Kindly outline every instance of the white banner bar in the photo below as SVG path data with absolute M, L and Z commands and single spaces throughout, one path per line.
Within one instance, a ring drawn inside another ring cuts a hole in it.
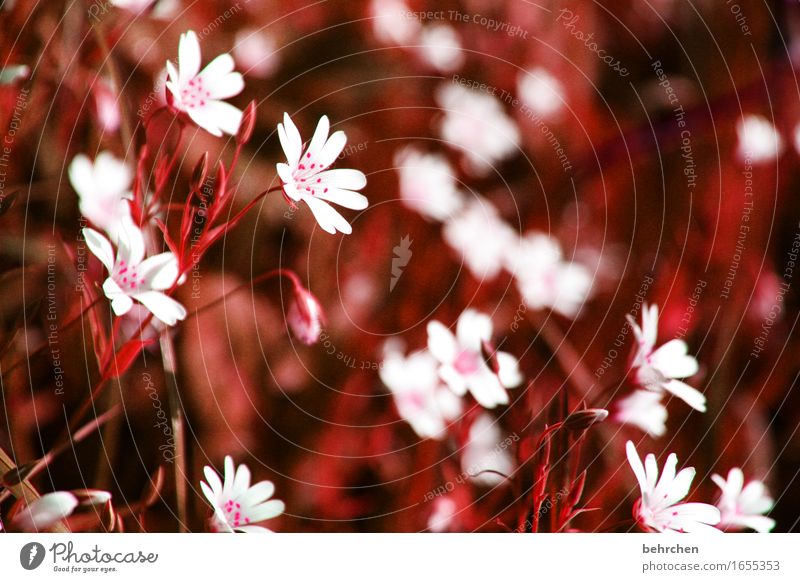
M 550 534 L 528 535 L 483 534 L 275 534 L 253 535 L 196 534 L 56 535 L 1 534 L 0 539 L 0 580 L 34 580 L 99 579 L 119 581 L 187 580 L 186 576 L 202 576 L 202 580 L 231 580 L 235 578 L 263 580 L 313 580 L 359 582 L 389 581 L 420 582 L 431 580 L 541 580 L 544 575 L 556 580 L 592 579 L 598 576 L 616 581 L 641 580 L 744 580 L 800 581 L 796 534 L 733 534 L 705 537 L 687 535 L 607 534 Z

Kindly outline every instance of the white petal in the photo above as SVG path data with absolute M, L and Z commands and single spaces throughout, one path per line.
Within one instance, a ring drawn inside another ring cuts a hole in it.
M 284 119 L 283 124 L 278 124 L 278 133 L 282 148 L 287 158 L 288 163 L 292 168 L 296 167 L 302 154 L 302 139 L 296 126 L 287 113 L 284 113 Z
M 368 207 L 368 200 L 364 195 L 352 191 L 335 188 L 329 188 L 327 192 L 317 191 L 315 195 L 316 198 L 330 202 L 349 209 L 360 210 Z
M 46 494 L 32 502 L 12 519 L 12 524 L 17 528 L 30 532 L 46 530 L 62 519 L 70 515 L 78 505 L 78 499 L 72 494 L 68 492 L 54 492 Z
M 111 305 L 112 309 L 117 316 L 122 316 L 129 312 L 133 305 L 133 301 L 128 295 L 121 294 L 113 299 Z
M 270 481 L 262 481 L 249 488 L 249 489 L 246 493 L 239 497 L 239 501 L 244 505 L 257 505 L 272 497 L 275 491 L 275 485 Z
M 138 272 L 141 278 L 145 279 L 144 285 L 151 289 L 158 290 L 165 290 L 170 288 L 176 281 L 178 277 L 178 263 L 177 258 L 172 252 L 166 252 L 148 258 L 140 264 Z
M 514 356 L 506 352 L 498 352 L 495 354 L 499 367 L 499 371 L 498 375 L 502 385 L 507 388 L 513 388 L 520 385 L 523 381 L 523 377 L 519 370 L 518 361 Z
M 701 412 L 706 412 L 706 398 L 701 392 L 679 380 L 671 380 L 663 384 L 663 388 L 686 402 L 691 407 Z
M 347 190 L 359 190 L 366 186 L 367 180 L 365 174 L 357 169 L 333 169 L 320 172 L 317 176 L 325 185 L 334 188 L 339 188 Z
M 438 321 L 432 320 L 427 325 L 428 343 L 427 341 L 428 348 L 433 355 L 440 363 L 447 364 L 451 363 L 455 360 L 457 353 L 457 344 L 455 338 L 448 328 Z
M 637 479 L 642 495 L 644 495 L 647 490 L 647 481 L 644 468 L 635 446 L 631 441 L 627 441 L 626 446 L 626 453 L 628 461 Z
M 215 496 L 212 500 L 210 497 L 210 501 L 216 502 L 216 499 L 220 497 L 222 493 L 222 482 L 218 474 L 213 468 L 209 466 L 204 466 L 204 474 L 209 485 Z
M 180 85 L 186 84 L 191 79 L 196 76 L 200 69 L 201 57 L 199 42 L 196 34 L 191 30 L 181 35 L 179 43 L 179 52 L 178 65 L 180 73 Z
M 233 489 L 236 495 L 240 495 L 244 493 L 249 489 L 250 485 L 251 476 L 249 468 L 244 464 L 240 464 L 236 470 L 233 485 Z
M 98 232 L 90 228 L 84 228 L 82 231 L 84 238 L 90 250 L 102 263 L 110 273 L 113 269 L 114 263 L 114 254 L 112 246 L 108 239 Z
M 324 168 L 326 168 L 334 162 L 343 150 L 347 140 L 347 139 L 343 131 L 338 131 L 332 134 L 322 149 L 319 156 L 319 164 Z
M 307 159 L 316 161 L 321 159 L 321 154 L 329 134 L 330 124 L 327 116 L 323 115 L 319 120 L 312 139 L 307 148 L 305 154 Z M 328 167 L 326 165 L 322 167 Z
M 143 304 L 154 316 L 165 324 L 171 326 L 175 325 L 179 321 L 185 319 L 187 313 L 185 308 L 178 302 L 170 297 L 159 291 L 148 291 L 135 294 L 135 299 Z
M 480 352 L 482 348 L 482 341 L 490 341 L 493 327 L 490 319 L 487 315 L 480 313 L 473 309 L 466 309 L 459 318 L 457 325 L 456 334 L 460 346 L 476 352 Z
M 326 202 L 310 196 L 302 196 L 302 200 L 306 202 L 315 218 L 322 229 L 331 234 L 334 234 L 339 231 L 345 234 L 349 234 L 353 231 L 351 225 L 334 209 Z
M 251 509 L 247 512 L 247 516 L 254 522 L 257 522 L 273 518 L 281 514 L 285 511 L 285 503 L 279 500 L 270 500 Z
M 686 378 L 696 374 L 699 368 L 698 362 L 694 357 L 687 355 L 688 347 L 684 340 L 674 339 L 660 347 L 650 356 L 652 365 L 666 376 L 670 378 Z

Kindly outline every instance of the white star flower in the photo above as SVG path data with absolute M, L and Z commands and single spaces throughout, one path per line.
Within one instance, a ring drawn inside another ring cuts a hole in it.
M 774 503 L 762 481 L 752 480 L 745 487 L 743 471 L 739 468 L 734 466 L 728 473 L 727 480 L 716 474 L 710 477 L 721 489 L 721 497 L 717 504 L 721 514 L 721 520 L 720 525 L 732 530 L 749 528 L 761 533 L 767 533 L 775 527 L 775 521 L 763 515 L 772 509 Z
M 352 233 L 352 226 L 328 203 L 333 203 L 350 209 L 361 210 L 368 206 L 367 198 L 357 191 L 366 186 L 366 177 L 362 172 L 354 169 L 327 169 L 333 164 L 344 148 L 347 139 L 343 131 L 337 131 L 329 136 L 330 124 L 327 116 L 323 116 L 319 121 L 312 139 L 305 149 L 299 132 L 288 114 L 284 113 L 284 123 L 278 125 L 278 135 L 288 163 L 277 163 L 277 171 L 282 182 L 285 195 L 292 201 L 302 201 L 306 203 L 322 229 L 333 235 L 338 231 L 347 234 Z
M 720 523 L 720 511 L 712 505 L 703 503 L 677 503 L 685 498 L 688 493 L 695 474 L 695 468 L 685 468 L 676 474 L 677 456 L 673 453 L 669 454 L 660 478 L 656 459 L 653 454 L 648 454 L 643 465 L 633 442 L 627 441 L 626 448 L 628 461 L 639 483 L 641 499 L 636 502 L 634 509 L 634 516 L 639 524 L 652 531 L 664 533 L 721 533 L 714 525 Z
M 422 438 L 442 439 L 446 434 L 447 424 L 458 416 L 462 409 L 461 399 L 446 387 L 442 385 L 438 376 L 438 361 L 428 352 L 423 350 L 411 353 L 406 357 L 395 347 L 388 345 L 385 350 L 383 362 L 379 372 L 381 380 L 391 390 L 399 415 L 408 422 L 416 433 Z
M 652 436 L 656 437 L 663 436 L 666 431 L 667 410 L 661 402 L 663 394 L 647 390 L 637 390 L 619 402 L 615 418 L 618 422 L 635 425 Z
M 100 260 L 109 272 L 109 276 L 103 284 L 104 293 L 111 302 L 112 309 L 118 317 L 130 312 L 135 300 L 145 306 L 154 316 L 167 325 L 171 326 L 184 319 L 187 313 L 183 306 L 163 292 L 171 287 L 176 282 L 179 272 L 177 257 L 169 251 L 145 259 L 145 246 L 143 233 L 130 217 L 121 221 L 117 251 L 115 255 L 111 242 L 104 236 L 91 228 L 83 228 L 83 235 L 91 252 Z
M 493 279 L 502 271 L 504 257 L 518 236 L 510 226 L 503 221 L 493 206 L 487 202 L 475 200 L 469 203 L 459 212 L 444 224 L 443 237 L 446 243 L 460 254 L 466 266 L 478 280 Z
M 565 91 L 561 82 L 543 68 L 535 68 L 520 75 L 518 81 L 518 90 L 526 106 L 533 112 L 544 117 L 554 117 L 563 109 L 565 102 Z
M 592 284 L 592 276 L 588 269 L 579 263 L 564 261 L 559 243 L 545 234 L 537 232 L 528 232 L 518 243 L 506 246 L 505 263 L 507 268 L 515 278 L 520 292 L 527 306 L 533 309 L 549 308 L 567 317 L 575 317 L 591 292 Z
M 504 405 L 510 403 L 506 388 L 513 388 L 521 384 L 523 378 L 519 372 L 517 359 L 509 353 L 498 351 L 491 355 L 497 370 L 492 370 L 487 363 L 484 353 L 492 334 L 492 324 L 489 316 L 468 308 L 459 318 L 455 335 L 439 321 L 433 320 L 428 323 L 428 348 L 439 363 L 439 376 L 457 396 L 463 396 L 468 390 L 482 407 L 491 409 L 500 404 Z
M 235 135 L 238 130 L 243 114 L 241 110 L 221 100 L 240 94 L 244 87 L 244 82 L 241 74 L 233 71 L 235 65 L 232 57 L 227 53 L 218 56 L 200 72 L 201 58 L 200 45 L 196 34 L 192 30 L 181 35 L 179 45 L 179 57 L 177 70 L 171 61 L 167 61 L 168 78 L 166 82 L 171 98 L 171 104 L 174 109 L 184 112 L 200 127 L 218 137 L 224 133 Z
M 235 531 L 247 533 L 272 531 L 264 527 L 253 524 L 276 517 L 284 512 L 285 506 L 281 500 L 270 499 L 276 489 L 271 481 L 262 481 L 251 486 L 251 475 L 247 466 L 242 464 L 235 468 L 231 457 L 226 455 L 224 463 L 224 483 L 213 467 L 205 466 L 204 472 L 207 482 L 200 481 L 201 489 L 214 510 L 214 514 L 210 522 L 211 528 L 216 532 L 231 533 Z
M 78 194 L 80 213 L 94 225 L 104 230 L 112 240 L 116 242 L 122 218 L 130 216 L 130 206 L 127 200 L 132 197 L 130 190 L 133 179 L 133 173 L 130 167 L 110 153 L 104 151 L 99 154 L 94 162 L 82 154 L 77 154 L 70 164 L 68 172 L 70 183 Z
M 494 165 L 510 157 L 517 151 L 520 141 L 519 129 L 513 120 L 506 114 L 500 101 L 490 94 L 468 89 L 461 85 L 451 83 L 441 87 L 436 94 L 437 101 L 444 113 L 440 129 L 442 137 L 450 146 L 461 151 L 467 168 L 472 174 L 480 176 L 487 175 Z
M 400 197 L 403 203 L 426 218 L 441 221 L 453 216 L 462 206 L 463 198 L 457 187 L 454 171 L 444 156 L 424 153 L 413 147 L 406 147 L 395 155 L 394 162 L 398 172 Z
M 638 383 L 647 389 L 658 392 L 667 391 L 683 400 L 690 406 L 701 412 L 706 412 L 706 398 L 701 392 L 678 379 L 687 378 L 696 374 L 699 368 L 697 360 L 688 354 L 688 346 L 683 340 L 673 339 L 655 350 L 658 328 L 658 307 L 654 305 L 648 307 L 645 303 L 642 307 L 642 328 L 639 327 L 629 314 L 627 318 L 634 332 L 638 344 L 633 364 L 636 369 L 636 378 Z

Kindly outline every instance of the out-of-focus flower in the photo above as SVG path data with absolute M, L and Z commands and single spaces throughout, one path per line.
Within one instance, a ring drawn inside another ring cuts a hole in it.
M 143 233 L 130 217 L 122 219 L 116 255 L 109 240 L 98 232 L 90 228 L 83 228 L 83 235 L 90 250 L 103 264 L 110 274 L 103 284 L 104 293 L 111 302 L 111 307 L 118 317 L 130 312 L 135 300 L 144 305 L 154 316 L 170 327 L 186 317 L 186 310 L 182 305 L 162 292 L 170 288 L 177 280 L 179 273 L 177 257 L 169 251 L 145 259 L 145 247 Z
M 438 374 L 438 362 L 429 352 L 422 350 L 411 353 L 406 357 L 397 349 L 390 345 L 386 348 L 382 366 L 379 372 L 382 381 L 392 393 L 399 415 L 408 422 L 416 433 L 422 438 L 443 439 L 448 423 L 458 417 L 462 409 L 461 400 L 451 391 L 441 384 Z
M 94 489 L 77 489 L 70 492 L 75 495 L 81 505 L 86 506 L 90 506 L 103 505 L 111 501 L 113 495 L 109 492 L 104 490 Z
M 659 392 L 655 392 L 648 390 L 636 390 L 627 397 L 619 401 L 614 419 L 621 423 L 631 424 L 638 427 L 652 436 L 657 437 L 663 436 L 666 431 L 667 409 L 661 402 L 663 394 Z
M 153 4 L 156 0 L 111 0 L 111 4 L 119 8 L 121 8 L 137 14 L 143 12 L 147 8 Z
M 32 502 L 26 507 L 21 510 L 12 518 L 11 523 L 12 528 L 28 532 L 37 532 L 46 531 L 59 521 L 71 515 L 79 503 L 77 498 L 71 492 L 59 491 L 46 494 Z
M 501 271 L 506 253 L 518 238 L 516 233 L 502 220 L 493 206 L 486 201 L 471 201 L 460 212 L 445 223 L 443 231 L 443 238 L 450 247 L 460 253 L 463 261 L 477 279 L 492 279 Z
M 387 44 L 405 45 L 411 43 L 416 37 L 420 29 L 419 20 L 413 17 L 406 3 L 402 0 L 372 0 L 371 9 L 373 21 L 372 25 L 375 35 L 380 42 Z
M 287 324 L 296 338 L 308 346 L 318 342 L 322 329 L 324 314 L 321 305 L 315 296 L 309 291 L 296 285 L 294 299 L 289 308 L 287 315 Z
M 467 169 L 475 175 L 486 175 L 496 163 L 504 160 L 514 154 L 520 142 L 520 134 L 515 122 L 504 112 L 501 102 L 490 94 L 468 89 L 461 85 L 451 83 L 440 87 L 436 94 L 437 102 L 445 114 L 440 127 L 442 138 L 452 147 L 462 151 Z
M 109 82 L 104 80 L 100 80 L 93 86 L 96 112 L 98 121 L 103 130 L 110 133 L 116 132 L 120 125 L 121 119 L 121 115 L 118 104 L 118 99 Z
M 276 489 L 271 481 L 262 481 L 251 486 L 251 475 L 247 466 L 241 463 L 236 469 L 231 457 L 226 455 L 224 463 L 224 484 L 213 467 L 205 466 L 204 472 L 207 482 L 200 481 L 201 489 L 214 510 L 214 514 L 210 521 L 211 530 L 221 533 L 231 533 L 235 531 L 248 533 L 272 531 L 262 526 L 254 525 L 259 522 L 276 517 L 284 512 L 285 506 L 281 500 L 270 499 Z
M 642 327 L 640 328 L 629 314 L 627 318 L 634 332 L 638 344 L 633 364 L 636 369 L 636 379 L 640 385 L 650 390 L 658 392 L 667 391 L 683 400 L 690 406 L 701 412 L 706 412 L 706 398 L 701 392 L 677 379 L 691 377 L 700 369 L 697 360 L 688 354 L 688 346 L 683 340 L 677 339 L 671 340 L 657 349 L 654 349 L 658 330 L 658 306 L 642 306 Z
M 260 30 L 254 29 L 244 29 L 237 32 L 233 51 L 237 61 L 247 75 L 259 78 L 264 78 L 274 73 L 279 64 L 276 41 L 272 36 Z
M 458 508 L 455 500 L 448 496 L 444 496 L 436 499 L 433 503 L 433 509 L 427 523 L 427 529 L 435 533 L 440 533 L 450 530 L 453 520 Z
M 411 146 L 401 150 L 395 155 L 394 162 L 399 175 L 399 191 L 403 203 L 426 218 L 441 221 L 453 216 L 462 207 L 463 199 L 457 187 L 455 173 L 445 157 L 441 155 L 424 153 Z
M 79 197 L 79 207 L 82 215 L 94 225 L 104 230 L 112 240 L 116 241 L 122 219 L 130 216 L 130 206 L 127 200 L 132 197 L 130 190 L 133 179 L 132 170 L 122 161 L 109 152 L 100 152 L 94 163 L 84 154 L 77 154 L 69 166 L 69 180 Z
M 232 135 L 237 133 L 243 114 L 241 110 L 221 100 L 240 94 L 244 87 L 244 81 L 241 74 L 234 71 L 234 62 L 232 57 L 226 53 L 218 56 L 200 72 L 201 58 L 200 45 L 196 34 L 192 30 L 181 35 L 179 43 L 179 57 L 177 70 L 171 61 L 167 61 L 168 78 L 165 84 L 171 97 L 171 104 L 174 109 L 184 112 L 200 127 L 218 137 L 225 133 Z
M 462 469 L 475 483 L 485 486 L 493 486 L 507 481 L 504 476 L 509 477 L 514 469 L 514 463 L 509 449 L 513 441 L 510 436 L 503 440 L 502 433 L 496 421 L 489 415 L 484 413 L 477 418 L 470 427 L 468 438 L 462 456 Z
M 565 101 L 565 94 L 563 86 L 554 76 L 544 69 L 538 67 L 526 72 L 521 73 L 518 80 L 518 91 L 524 103 L 530 111 L 543 117 L 553 117 L 563 109 Z
M 527 306 L 533 309 L 549 308 L 568 317 L 574 317 L 590 294 L 592 285 L 591 273 L 581 264 L 563 261 L 561 247 L 556 240 L 542 233 L 530 232 L 517 243 L 506 246 L 504 259 L 507 268 L 516 279 L 518 288 Z
M 762 116 L 749 114 L 741 118 L 737 124 L 738 146 L 737 154 L 741 160 L 749 160 L 755 164 L 768 162 L 776 158 L 782 151 L 784 146 L 782 137 L 772 123 Z
M 713 526 L 720 522 L 720 511 L 712 505 L 703 503 L 677 503 L 685 498 L 688 493 L 695 474 L 695 468 L 685 468 L 676 474 L 677 457 L 673 452 L 668 456 L 660 479 L 656 459 L 652 453 L 646 456 L 644 467 L 633 443 L 628 440 L 626 447 L 628 461 L 639 483 L 641 499 L 636 502 L 634 509 L 634 516 L 639 524 L 647 529 L 657 532 L 700 533 L 721 532 Z
M 717 504 L 721 514 L 720 525 L 733 530 L 738 529 L 749 528 L 761 533 L 767 533 L 775 527 L 775 521 L 763 515 L 772 509 L 774 503 L 762 481 L 752 480 L 745 487 L 744 482 L 744 474 L 740 468 L 734 467 L 728 471 L 727 480 L 716 474 L 710 477 L 721 489 L 721 496 Z
M 423 60 L 437 70 L 444 73 L 455 71 L 463 65 L 465 59 L 458 34 L 453 27 L 445 24 L 435 24 L 423 28 L 419 38 L 418 52 Z
M 342 151 L 346 143 L 346 137 L 343 131 L 337 131 L 328 137 L 330 126 L 327 116 L 323 116 L 319 121 L 313 136 L 305 151 L 299 131 L 288 115 L 284 112 L 284 123 L 278 125 L 278 135 L 288 163 L 277 163 L 277 171 L 282 182 L 285 195 L 292 201 L 305 201 L 322 229 L 332 234 L 338 231 L 347 234 L 352 233 L 352 227 L 329 203 L 333 203 L 350 209 L 359 210 L 366 208 L 368 204 L 367 198 L 357 191 L 366 186 L 366 177 L 362 172 L 354 169 L 328 169 L 334 162 Z
M 489 367 L 484 356 L 484 348 L 491 339 L 492 331 L 492 324 L 489 317 L 472 309 L 468 309 L 461 314 L 457 323 L 455 335 L 439 321 L 433 320 L 428 323 L 428 348 L 439 363 L 439 376 L 456 395 L 463 396 L 468 390 L 483 407 L 491 409 L 500 404 L 508 404 L 509 400 L 506 389 L 518 386 L 522 381 L 517 360 L 510 353 L 497 351 L 493 355 L 497 368 L 497 373 Z
M 7 66 L 0 68 L 0 85 L 9 85 L 21 80 L 28 78 L 30 74 L 30 67 L 27 65 L 7 65 Z

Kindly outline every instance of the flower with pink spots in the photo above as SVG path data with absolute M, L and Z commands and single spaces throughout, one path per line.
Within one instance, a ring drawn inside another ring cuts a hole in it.
M 656 458 L 652 453 L 648 454 L 643 465 L 634 444 L 629 440 L 626 445 L 627 458 L 639 484 L 641 497 L 634 506 L 634 515 L 638 523 L 646 530 L 663 533 L 721 533 L 714 525 L 720 523 L 720 511 L 712 505 L 704 503 L 677 503 L 687 497 L 696 469 L 688 467 L 676 473 L 677 457 L 673 452 L 668 456 L 660 480 Z
M 129 216 L 121 220 L 121 224 L 116 254 L 111 243 L 105 236 L 90 228 L 83 228 L 83 235 L 90 250 L 103 264 L 110 274 L 103 284 L 103 290 L 106 296 L 111 302 L 112 309 L 117 316 L 122 316 L 129 312 L 136 301 L 142 304 L 162 322 L 171 326 L 184 319 L 187 313 L 184 306 L 162 292 L 172 287 L 178 278 L 179 270 L 177 257 L 171 251 L 145 258 L 144 234 Z
M 329 169 L 345 147 L 347 138 L 343 131 L 337 131 L 329 136 L 330 124 L 326 115 L 320 119 L 310 142 L 305 149 L 299 131 L 286 112 L 283 123 L 278 125 L 278 135 L 288 163 L 277 163 L 277 171 L 282 182 L 284 193 L 288 200 L 295 202 L 302 201 L 306 203 L 322 229 L 331 234 L 338 232 L 350 234 L 353 228 L 330 204 L 336 204 L 349 209 L 362 210 L 368 206 L 367 198 L 357 191 L 366 186 L 366 176 L 356 169 Z
M 717 505 L 721 513 L 721 521 L 720 525 L 732 531 L 748 528 L 761 533 L 768 533 L 776 526 L 775 520 L 764 515 L 774 507 L 774 501 L 770 496 L 763 482 L 756 480 L 752 480 L 745 484 L 743 471 L 737 467 L 729 469 L 727 480 L 716 473 L 710 477 L 721 490 L 721 495 Z
M 248 533 L 272 531 L 267 528 L 254 524 L 276 517 L 284 512 L 285 506 L 281 500 L 270 499 L 276 489 L 271 481 L 261 481 L 251 486 L 251 474 L 249 468 L 242 463 L 235 469 L 233 459 L 226 455 L 224 463 L 224 482 L 212 467 L 206 465 L 204 472 L 207 482 L 201 480 L 200 485 L 203 492 L 213 509 L 214 513 L 210 521 L 210 526 L 213 531 L 223 533 L 243 532 Z
M 234 135 L 238 130 L 243 114 L 241 110 L 221 100 L 240 94 L 244 87 L 244 82 L 241 74 L 234 72 L 234 60 L 228 53 L 218 56 L 200 72 L 201 56 L 199 42 L 196 34 L 192 30 L 181 35 L 179 45 L 179 57 L 177 70 L 171 61 L 167 61 L 168 78 L 166 84 L 173 108 L 186 114 L 200 127 L 219 138 L 224 133 Z

